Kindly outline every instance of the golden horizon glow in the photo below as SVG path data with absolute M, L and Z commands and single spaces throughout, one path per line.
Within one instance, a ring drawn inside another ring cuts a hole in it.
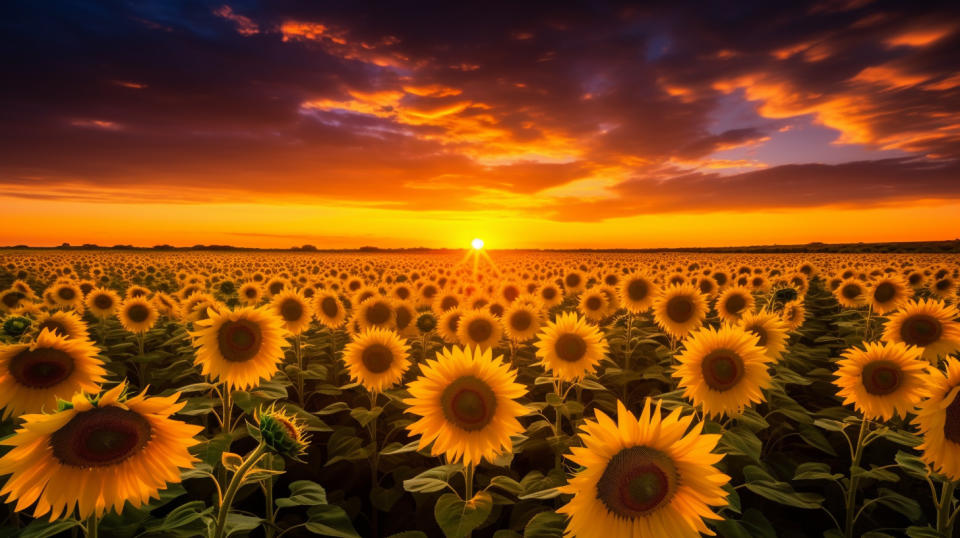
M 472 248 L 476 250 L 480 250 L 484 248 L 484 240 L 483 240 L 479 238 L 474 238 L 471 242 L 471 244 Z

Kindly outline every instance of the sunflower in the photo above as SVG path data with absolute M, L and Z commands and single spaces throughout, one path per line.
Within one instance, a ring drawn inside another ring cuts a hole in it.
M 634 314 L 639 314 L 648 310 L 652 305 L 657 292 L 657 288 L 653 281 L 646 275 L 639 273 L 635 273 L 630 275 L 622 281 L 620 291 L 620 298 L 623 304 L 628 311 Z
M 384 297 L 374 296 L 366 299 L 359 303 L 355 312 L 354 317 L 361 330 L 376 327 L 388 329 L 394 328 L 396 324 L 396 320 L 395 313 L 390 300 Z
M 462 345 L 470 348 L 477 346 L 485 349 L 498 345 L 504 329 L 498 319 L 488 312 L 483 310 L 471 310 L 464 313 L 460 319 L 457 328 L 457 338 Z
M 50 296 L 57 306 L 64 308 L 74 308 L 80 306 L 83 302 L 83 294 L 79 287 L 75 283 L 66 281 L 55 284 L 50 290 Z
M 257 426 L 256 432 L 269 449 L 276 454 L 299 462 L 303 462 L 302 458 L 306 453 L 309 443 L 309 436 L 305 432 L 304 425 L 292 415 L 284 412 L 273 403 L 269 407 L 257 409 L 254 416 Z
M 99 518 L 112 507 L 119 515 L 127 501 L 135 508 L 144 505 L 169 483 L 180 483 L 181 468 L 191 468 L 197 460 L 187 449 L 199 442 L 193 438 L 204 428 L 170 419 L 170 415 L 181 409 L 186 402 L 177 403 L 179 393 L 166 397 L 146 397 L 144 393 L 122 400 L 125 384 L 121 384 L 95 399 L 78 392 L 63 409 L 51 414 L 32 414 L 23 416 L 23 423 L 16 433 L 0 442 L 13 448 L 0 459 L 0 475 L 11 475 L 0 493 L 7 496 L 7 502 L 17 501 L 15 510 L 21 510 L 36 502 L 33 517 L 48 515 L 51 521 L 63 517 L 71 517 L 76 506 L 80 519 L 94 515 Z
M 118 315 L 121 324 L 125 330 L 135 333 L 143 333 L 151 329 L 158 319 L 159 314 L 152 302 L 143 297 L 128 298 L 121 304 Z
M 562 303 L 564 295 L 560 288 L 553 284 L 546 284 L 538 290 L 537 296 L 544 309 L 549 309 Z
M 515 342 L 523 342 L 532 339 L 540 329 L 540 314 L 537 308 L 525 302 L 522 300 L 515 300 L 510 307 L 504 314 L 503 319 L 504 330 L 508 338 Z
M 695 406 L 702 406 L 704 413 L 711 416 L 738 415 L 750 404 L 762 402 L 766 399 L 761 391 L 772 383 L 767 364 L 772 361 L 757 344 L 758 340 L 756 335 L 740 327 L 727 325 L 719 329 L 705 327 L 691 334 L 685 343 L 685 350 L 677 357 L 680 363 L 673 375 L 679 379 L 679 387 L 684 390 L 684 396 L 692 401 Z
M 934 299 L 922 299 L 918 301 L 909 301 L 889 317 L 881 339 L 887 342 L 903 342 L 923 349 L 923 357 L 932 363 L 936 362 L 938 356 L 950 354 L 960 349 L 960 323 L 954 321 L 959 315 L 956 307 Z
M 737 324 L 742 328 L 757 335 L 758 339 L 757 345 L 763 348 L 767 356 L 774 360 L 778 359 L 786 347 L 787 335 L 787 327 L 778 314 L 763 310 L 757 313 L 746 313 Z
M 795 330 L 802 326 L 806 318 L 806 311 L 802 298 L 785 303 L 781 312 L 781 318 L 784 322 L 788 330 Z
M 540 364 L 549 372 L 564 381 L 577 381 L 595 372 L 599 363 L 606 355 L 608 347 L 598 328 L 588 323 L 574 312 L 558 314 L 553 322 L 549 322 L 542 332 L 538 335 L 536 356 L 540 358 Z
M 58 399 L 68 399 L 78 391 L 99 392 L 99 384 L 105 382 L 103 363 L 97 356 L 100 351 L 87 339 L 68 339 L 44 328 L 32 343 L 0 346 L 0 407 L 4 408 L 3 419 L 25 413 L 35 413 L 56 408 Z
M 593 321 L 599 321 L 608 315 L 609 307 L 609 300 L 607 296 L 598 289 L 593 288 L 582 293 L 577 307 L 586 319 Z
M 867 295 L 867 300 L 873 311 L 878 314 L 882 315 L 897 309 L 899 306 L 909 298 L 907 291 L 908 285 L 899 276 L 886 276 L 876 280 L 870 285 Z
M 38 332 L 44 329 L 49 329 L 66 338 L 71 339 L 89 339 L 86 325 L 77 313 L 72 311 L 58 311 L 51 313 L 43 314 L 37 320 L 35 327 Z
M 20 307 L 22 303 L 28 301 L 28 297 L 20 291 L 14 288 L 10 288 L 0 293 L 0 312 L 10 312 Z
M 431 455 L 445 454 L 452 463 L 461 461 L 467 466 L 479 464 L 483 458 L 491 463 L 498 455 L 512 450 L 511 436 L 520 434 L 524 428 L 516 418 L 526 413 L 525 407 L 514 400 L 527 394 L 525 386 L 516 382 L 516 373 L 498 357 L 493 357 L 491 349 L 453 347 L 441 350 L 436 360 L 429 360 L 421 364 L 422 375 L 408 385 L 408 390 L 412 397 L 403 401 L 410 406 L 407 411 L 421 417 L 406 428 L 413 434 L 420 435 L 419 449 L 423 449 L 432 443 Z
M 435 298 L 431 308 L 438 317 L 451 310 L 460 307 L 460 298 L 457 294 L 448 292 L 440 295 Z
M 913 423 L 918 427 L 924 441 L 916 448 L 922 452 L 921 457 L 938 472 L 943 474 L 953 481 L 960 480 L 960 400 L 957 396 L 960 391 L 960 361 L 951 357 L 947 357 L 945 372 L 931 368 L 924 382 L 929 397 L 919 404 Z
M 332 329 L 338 328 L 342 326 L 346 318 L 347 313 L 336 293 L 330 292 L 322 292 L 317 295 L 314 300 L 315 306 L 314 314 L 320 323 L 325 326 Z
M 171 318 L 176 318 L 180 310 L 180 306 L 172 296 L 162 292 L 158 292 L 152 297 L 152 302 L 160 313 Z
M 834 291 L 835 297 L 840 305 L 846 308 L 857 308 L 866 304 L 867 300 L 867 292 L 863 283 L 857 280 L 851 278 L 843 281 L 840 284 Z
M 924 378 L 929 364 L 921 358 L 922 350 L 902 343 L 887 343 L 871 342 L 863 344 L 865 349 L 851 348 L 842 354 L 843 360 L 838 362 L 837 379 L 833 382 L 839 389 L 837 395 L 844 398 L 844 405 L 852 403 L 867 419 L 877 419 L 890 420 L 895 413 L 904 418 L 924 396 Z
M 254 306 L 259 303 L 263 295 L 263 290 L 259 283 L 255 282 L 246 282 L 239 287 L 238 295 L 241 301 L 248 306 Z
M 693 415 L 682 417 L 679 407 L 664 418 L 661 411 L 662 400 L 658 400 L 651 413 L 652 401 L 648 398 L 639 419 L 627 410 L 622 402 L 617 402 L 618 415 L 616 422 L 601 411 L 596 411 L 596 420 L 586 420 L 581 427 L 583 446 L 572 447 L 568 458 L 580 469 L 559 491 L 573 495 L 571 501 L 556 511 L 568 517 L 565 535 L 583 538 L 634 537 L 699 537 L 701 533 L 713 535 L 702 519 L 723 519 L 710 508 L 727 506 L 727 492 L 722 488 L 731 478 L 714 467 L 724 456 L 713 452 L 720 438 L 718 434 L 702 434 L 703 421 L 690 428 Z
M 299 291 L 288 289 L 278 294 L 274 295 L 270 303 L 270 307 L 274 314 L 282 319 L 284 327 L 287 331 L 293 334 L 297 334 L 301 332 L 309 326 L 312 317 L 307 301 Z
M 409 345 L 392 330 L 377 328 L 371 328 L 355 336 L 351 342 L 344 347 L 343 358 L 352 380 L 358 381 L 370 392 L 379 393 L 399 383 L 410 364 L 409 357 Z
M 675 338 L 682 338 L 701 325 L 706 316 L 707 311 L 706 302 L 703 296 L 694 286 L 687 284 L 674 284 L 665 289 L 655 300 L 653 304 L 655 321 L 662 329 Z
M 585 289 L 587 284 L 587 276 L 581 271 L 577 270 L 573 270 L 566 273 L 563 278 L 563 286 L 566 294 L 573 295 Z
M 210 318 L 197 322 L 200 330 L 191 333 L 194 338 L 193 344 L 197 348 L 196 361 L 202 367 L 202 374 L 236 389 L 244 390 L 258 385 L 259 380 L 271 377 L 277 370 L 277 365 L 284 357 L 283 348 L 289 345 L 285 338 L 282 320 L 263 308 L 245 307 L 236 311 L 213 312 Z
M 744 287 L 737 286 L 726 289 L 718 298 L 716 304 L 716 308 L 719 315 L 722 320 L 729 323 L 736 323 L 744 315 L 753 311 L 755 300 L 750 290 Z
M 445 342 L 452 344 L 460 343 L 457 335 L 458 329 L 463 312 L 460 308 L 455 308 L 444 312 L 438 319 L 437 332 Z
M 95 288 L 86 296 L 85 303 L 86 308 L 97 318 L 102 319 L 108 318 L 115 313 L 121 302 L 119 295 L 115 291 L 104 288 Z
M 415 306 L 413 302 L 409 300 L 394 300 L 393 303 L 396 324 L 395 329 L 397 333 L 403 336 L 417 336 L 417 328 L 415 321 L 418 314 Z

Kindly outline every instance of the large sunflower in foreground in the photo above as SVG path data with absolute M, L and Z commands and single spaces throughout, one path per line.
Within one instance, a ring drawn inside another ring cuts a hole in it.
M 352 380 L 358 381 L 369 391 L 378 393 L 399 383 L 411 363 L 408 359 L 409 347 L 393 330 L 376 328 L 371 328 L 355 336 L 351 342 L 344 349 L 343 358 Z
M 596 411 L 596 421 L 588 420 L 581 426 L 584 447 L 572 447 L 568 456 L 580 469 L 560 491 L 574 496 L 567 504 L 556 511 L 569 517 L 565 535 L 583 538 L 656 538 L 697 537 L 703 534 L 715 534 L 704 524 L 703 519 L 722 519 L 711 507 L 727 506 L 727 492 L 721 488 L 731 479 L 713 466 L 724 456 L 713 452 L 721 436 L 714 434 L 702 434 L 702 422 L 690 428 L 693 415 L 681 417 L 679 408 L 662 418 L 660 399 L 651 413 L 651 402 L 648 398 L 639 419 L 618 402 L 617 423 L 600 411 Z
M 7 496 L 7 502 L 17 501 L 16 509 L 21 510 L 36 502 L 33 517 L 49 514 L 50 520 L 71 516 L 76 506 L 81 520 L 93 514 L 100 517 L 111 508 L 119 514 L 127 501 L 135 508 L 148 502 L 170 483 L 180 482 L 181 468 L 191 468 L 196 460 L 187 450 L 198 442 L 193 438 L 204 428 L 168 418 L 186 404 L 177 402 L 179 394 L 163 397 L 146 397 L 143 393 L 123 401 L 121 397 L 126 385 L 119 385 L 93 401 L 83 393 L 75 394 L 66 409 L 50 414 L 32 414 L 23 416 L 24 423 L 14 434 L 0 442 L 13 448 L 0 459 L 0 475 L 11 475 L 0 493 Z
M 925 395 L 924 385 L 928 363 L 921 358 L 922 350 L 899 343 L 885 343 L 873 342 L 864 344 L 864 349 L 852 348 L 842 354 L 843 359 L 838 364 L 837 379 L 833 382 L 839 389 L 837 394 L 844 399 L 844 406 L 851 403 L 868 419 L 890 420 L 895 413 L 904 418 Z
M 685 351 L 677 357 L 680 363 L 673 375 L 679 379 L 679 387 L 683 389 L 685 397 L 691 400 L 695 406 L 702 406 L 704 413 L 712 416 L 739 415 L 746 406 L 766 400 L 761 389 L 769 387 L 771 380 L 767 365 L 772 359 L 764 353 L 764 349 L 757 345 L 758 339 L 756 335 L 737 326 L 728 326 L 718 329 L 706 327 L 693 333 L 685 342 Z
M 58 311 L 41 315 L 36 321 L 35 326 L 38 332 L 44 329 L 49 329 L 66 338 L 71 339 L 88 339 L 87 326 L 77 313 L 73 311 Z
M 553 375 L 564 381 L 577 381 L 595 372 L 599 363 L 604 357 L 609 347 L 597 327 L 588 323 L 575 312 L 558 314 L 553 322 L 549 322 L 542 332 L 538 335 L 536 356 L 540 359 L 542 366 Z
M 925 381 L 925 386 L 929 397 L 920 404 L 914 421 L 923 437 L 923 442 L 916 448 L 922 451 L 921 457 L 937 471 L 955 481 L 960 479 L 960 397 L 960 361 L 949 356 L 946 363 L 946 373 L 931 369 Z
M 765 310 L 755 313 L 746 313 L 737 324 L 744 329 L 758 336 L 758 345 L 764 349 L 767 356 L 773 359 L 778 359 L 785 349 L 788 336 L 786 326 L 778 314 Z
M 0 346 L 0 407 L 4 408 L 3 419 L 24 414 L 56 409 L 58 400 L 67 400 L 80 391 L 99 392 L 99 384 L 104 382 L 106 373 L 101 360 L 97 357 L 99 350 L 87 339 L 68 339 L 44 328 L 32 343 Z
M 674 338 L 683 338 L 701 325 L 707 314 L 707 308 L 705 298 L 694 286 L 687 284 L 674 284 L 667 288 L 655 299 L 653 304 L 655 321 L 661 328 Z
M 883 334 L 883 340 L 889 342 L 899 342 L 923 348 L 923 357 L 935 364 L 938 356 L 952 353 L 960 349 L 960 323 L 954 321 L 959 315 L 956 307 L 934 299 L 922 299 L 918 301 L 910 301 L 888 317 Z
M 403 401 L 410 406 L 407 411 L 422 418 L 406 427 L 413 435 L 420 435 L 419 450 L 432 444 L 431 455 L 445 454 L 450 462 L 462 462 L 466 465 L 477 465 L 484 459 L 491 462 L 499 455 L 512 450 L 511 436 L 522 433 L 523 427 L 516 418 L 526 413 L 525 407 L 514 400 L 527 394 L 526 386 L 516 382 L 516 373 L 498 357 L 492 357 L 492 350 L 466 349 L 455 346 L 441 350 L 436 360 L 429 360 L 421 364 L 422 375 L 407 386 L 412 397 Z
M 211 309 L 211 316 L 207 319 L 196 322 L 200 329 L 192 333 L 196 350 L 196 363 L 201 364 L 202 374 L 227 385 L 232 389 L 246 390 L 259 384 L 260 379 L 268 379 L 275 373 L 284 355 L 283 348 L 289 345 L 286 339 L 281 319 L 263 308 L 246 307 L 235 311 L 223 310 L 218 312 Z

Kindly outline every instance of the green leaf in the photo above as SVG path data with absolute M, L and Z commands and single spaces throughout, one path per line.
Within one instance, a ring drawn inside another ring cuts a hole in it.
M 524 529 L 523 538 L 562 538 L 565 529 L 566 517 L 554 511 L 545 511 L 537 514 L 528 522 Z
M 360 425 L 361 427 L 365 427 L 371 422 L 375 420 L 382 412 L 384 408 L 377 406 L 371 409 L 369 409 L 360 407 L 354 408 L 350 411 L 350 416 L 356 420 Z
M 831 473 L 829 465 L 817 462 L 806 462 L 797 466 L 793 480 L 828 480 L 837 481 L 844 475 Z
M 882 426 L 875 431 L 880 436 L 890 441 L 900 445 L 912 448 L 918 446 L 922 441 L 920 437 L 909 432 L 891 429 L 885 426 Z
M 327 498 L 325 489 L 320 485 L 315 482 L 307 480 L 300 480 L 292 482 L 289 486 L 290 492 L 291 493 L 289 497 L 275 499 L 276 507 L 311 506 L 327 504 Z
M 589 379 L 583 379 L 577 383 L 582 387 L 582 388 L 595 391 L 606 391 L 607 389 L 605 386 L 593 380 Z
M 489 487 L 496 487 L 515 495 L 519 495 L 523 489 L 520 483 L 507 476 L 499 475 L 494 477 L 490 480 Z
M 800 423 L 798 427 L 799 434 L 804 441 L 811 446 L 833 456 L 837 456 L 836 452 L 825 436 L 815 427 L 810 425 Z
M 880 495 L 877 500 L 877 503 L 892 509 L 902 514 L 912 521 L 919 521 L 924 514 L 918 502 L 913 499 L 886 488 L 879 488 Z
M 308 511 L 308 520 L 305 524 L 306 529 L 313 533 L 325 536 L 331 536 L 341 538 L 359 538 L 359 535 L 354 528 L 350 519 L 346 512 L 340 506 L 327 504 L 311 507 Z
M 813 493 L 804 493 L 796 492 L 790 484 L 772 479 L 768 473 L 755 466 L 749 466 L 744 469 L 744 474 L 747 481 L 745 485 L 747 489 L 756 494 L 780 504 L 808 509 L 815 509 L 820 508 L 824 497 Z
M 942 535 L 935 529 L 931 527 L 910 526 L 906 530 L 906 535 L 910 538 L 942 538 Z
M 910 454 L 901 450 L 895 456 L 896 463 L 907 473 L 915 478 L 924 479 L 928 476 L 928 469 L 926 463 L 918 456 Z
M 776 538 L 777 534 L 773 526 L 759 510 L 752 508 L 745 511 L 743 516 L 740 520 L 729 519 L 718 521 L 711 521 L 712 525 L 717 529 L 719 535 L 728 538 Z
M 260 526 L 264 520 L 258 517 L 250 516 L 234 512 L 229 512 L 227 515 L 226 526 L 226 536 L 229 536 L 237 532 L 250 531 Z
M 721 439 L 721 444 L 726 448 L 725 452 L 732 455 L 737 455 L 746 456 L 758 462 L 761 453 L 762 443 L 755 433 L 745 427 L 738 425 L 724 432 Z
M 389 512 L 395 503 L 399 501 L 403 496 L 403 491 L 400 487 L 388 488 L 384 488 L 380 486 L 376 486 L 369 492 L 370 500 L 374 507 L 384 512 Z
M 405 490 L 410 492 L 429 493 L 440 491 L 446 488 L 451 478 L 456 474 L 462 471 L 462 466 L 458 464 L 448 464 L 435 467 L 423 472 L 411 479 L 405 480 L 403 484 Z
M 72 519 L 62 519 L 51 522 L 44 519 L 33 520 L 23 531 L 19 536 L 22 538 L 46 538 L 69 530 L 80 525 L 79 521 Z
M 542 499 L 549 499 L 554 498 L 560 495 L 561 493 L 558 488 L 550 488 L 519 496 L 518 498 L 521 500 Z
M 852 468 L 851 476 L 856 476 L 862 479 L 872 479 L 880 481 L 897 482 L 901 478 L 897 474 L 885 469 L 880 469 L 875 465 L 871 464 L 871 469 L 869 470 L 859 467 Z
M 486 491 L 480 491 L 469 501 L 463 501 L 456 494 L 448 493 L 441 496 L 437 501 L 434 511 L 435 519 L 447 538 L 465 538 L 485 521 L 492 511 L 493 505 L 491 497 Z

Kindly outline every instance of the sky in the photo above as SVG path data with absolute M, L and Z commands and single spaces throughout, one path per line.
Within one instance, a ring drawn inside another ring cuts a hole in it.
M 603 1 L 571 10 L 554 3 L 408 3 L 252 1 L 103 1 L 47 2 L 22 0 L 4 4 L 0 38 L 4 58 L 0 110 L 0 244 L 225 244 L 265 247 L 465 247 L 478 236 L 491 248 L 632 248 L 955 239 L 960 228 L 960 3 L 845 0 L 811 2 L 651 3 L 640 7 Z

